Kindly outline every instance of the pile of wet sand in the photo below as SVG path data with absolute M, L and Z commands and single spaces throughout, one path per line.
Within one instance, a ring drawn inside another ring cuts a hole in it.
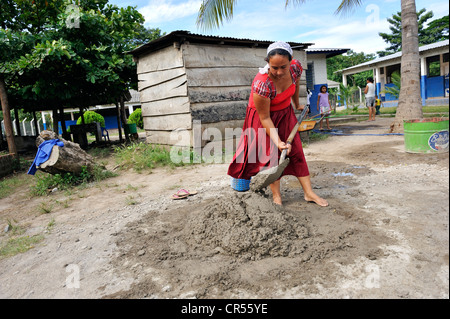
M 220 253 L 244 259 L 257 260 L 266 257 L 293 256 L 305 251 L 303 240 L 309 237 L 308 220 L 299 214 L 294 214 L 280 206 L 273 203 L 268 199 L 256 193 L 249 192 L 220 199 L 208 205 L 199 213 L 191 217 L 186 226 L 186 243 L 197 249 L 212 249 Z
M 314 277 L 328 274 L 333 271 L 336 264 L 350 262 L 359 256 L 375 258 L 380 254 L 378 246 L 387 239 L 380 236 L 345 212 L 345 207 L 322 208 L 312 204 L 299 205 L 295 210 L 273 204 L 270 198 L 251 192 L 242 193 L 225 191 L 223 195 L 212 199 L 188 202 L 168 210 L 152 210 L 141 219 L 127 225 L 126 229 L 117 234 L 116 242 L 120 252 L 112 263 L 117 267 L 131 272 L 136 281 L 128 291 L 122 291 L 108 297 L 125 298 L 146 296 L 151 291 L 158 291 L 157 282 L 164 278 L 164 287 L 172 287 L 170 291 L 156 293 L 155 298 L 163 296 L 175 297 L 188 292 L 196 291 L 196 296 L 200 298 L 213 295 L 221 296 L 238 288 L 256 292 L 265 287 L 269 289 L 274 276 L 292 287 L 303 285 Z

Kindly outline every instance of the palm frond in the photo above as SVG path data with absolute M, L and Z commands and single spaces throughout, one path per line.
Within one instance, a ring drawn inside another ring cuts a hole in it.
M 342 0 L 341 4 L 339 6 L 335 12 L 335 15 L 341 14 L 340 15 L 344 16 L 351 13 L 356 7 L 361 5 L 363 1 L 361 0 Z
M 230 21 L 233 15 L 233 10 L 237 0 L 203 0 L 198 14 L 196 23 L 197 27 L 205 30 L 219 28 L 223 24 L 224 20 Z
M 301 4 L 306 2 L 306 0 L 294 0 L 292 1 L 286 0 L 285 6 L 287 7 L 290 3 L 291 1 L 294 5 L 298 4 Z

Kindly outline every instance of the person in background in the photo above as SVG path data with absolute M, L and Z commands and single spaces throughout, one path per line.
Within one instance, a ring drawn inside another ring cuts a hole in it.
M 375 86 L 373 82 L 373 79 L 374 78 L 370 77 L 366 80 L 367 84 L 364 91 L 366 102 L 366 107 L 368 107 L 369 111 L 369 117 L 368 121 L 375 121 L 375 112 L 376 114 L 375 105 Z
M 310 101 L 310 99 L 312 95 L 312 93 L 308 87 L 307 90 L 307 100 L 308 114 L 311 114 Z
M 318 95 L 317 105 L 317 109 L 322 115 L 325 114 L 325 118 L 328 131 L 332 129 L 331 128 L 329 124 L 329 119 L 328 115 L 331 114 L 331 104 L 329 98 L 329 94 L 327 91 L 327 86 L 323 85 L 322 85 L 320 89 L 320 93 Z M 322 130 L 323 128 L 323 119 L 321 119 L 319 123 L 319 129 Z
M 374 114 L 379 115 L 381 114 L 380 111 L 381 106 L 383 105 L 381 99 L 377 96 L 379 95 L 375 95 L 375 105 L 376 113 Z

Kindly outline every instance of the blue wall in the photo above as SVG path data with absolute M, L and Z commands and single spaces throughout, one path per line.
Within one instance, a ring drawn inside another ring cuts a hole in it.
M 427 98 L 434 97 L 442 97 L 445 95 L 444 86 L 444 76 L 438 76 L 434 77 L 427 77 L 426 80 L 426 94 Z
M 318 84 L 314 85 L 314 90 L 311 90 L 312 95 L 310 99 L 310 108 L 311 112 L 310 115 L 312 116 L 316 115 L 320 113 L 321 112 L 317 110 L 317 103 L 318 95 L 320 92 L 320 87 L 323 85 L 327 85 L 325 84 Z
M 398 98 L 391 94 L 387 93 L 385 93 L 385 99 L 383 100 L 387 101 L 391 101 L 399 99 Z M 392 83 L 388 83 L 390 84 L 385 84 L 385 87 L 394 87 L 396 86 Z
M 444 76 L 439 76 L 433 77 L 421 76 L 420 87 L 421 96 L 422 100 L 422 103 L 425 107 L 427 98 L 445 97 L 445 84 L 448 88 L 448 77 L 446 81 Z M 384 101 L 396 101 L 397 99 L 396 97 L 390 94 L 386 93 Z M 391 83 L 389 84 L 385 84 L 385 87 L 392 87 L 395 85 Z

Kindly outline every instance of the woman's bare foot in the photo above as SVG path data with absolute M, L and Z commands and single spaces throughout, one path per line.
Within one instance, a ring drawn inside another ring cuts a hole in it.
M 273 198 L 273 202 L 278 205 L 282 206 L 282 200 L 281 196 L 274 195 Z
M 314 193 L 314 194 L 309 195 L 305 195 L 304 197 L 305 201 L 310 202 L 314 202 L 320 206 L 325 207 L 329 205 L 327 201 L 324 199 L 320 197 Z

